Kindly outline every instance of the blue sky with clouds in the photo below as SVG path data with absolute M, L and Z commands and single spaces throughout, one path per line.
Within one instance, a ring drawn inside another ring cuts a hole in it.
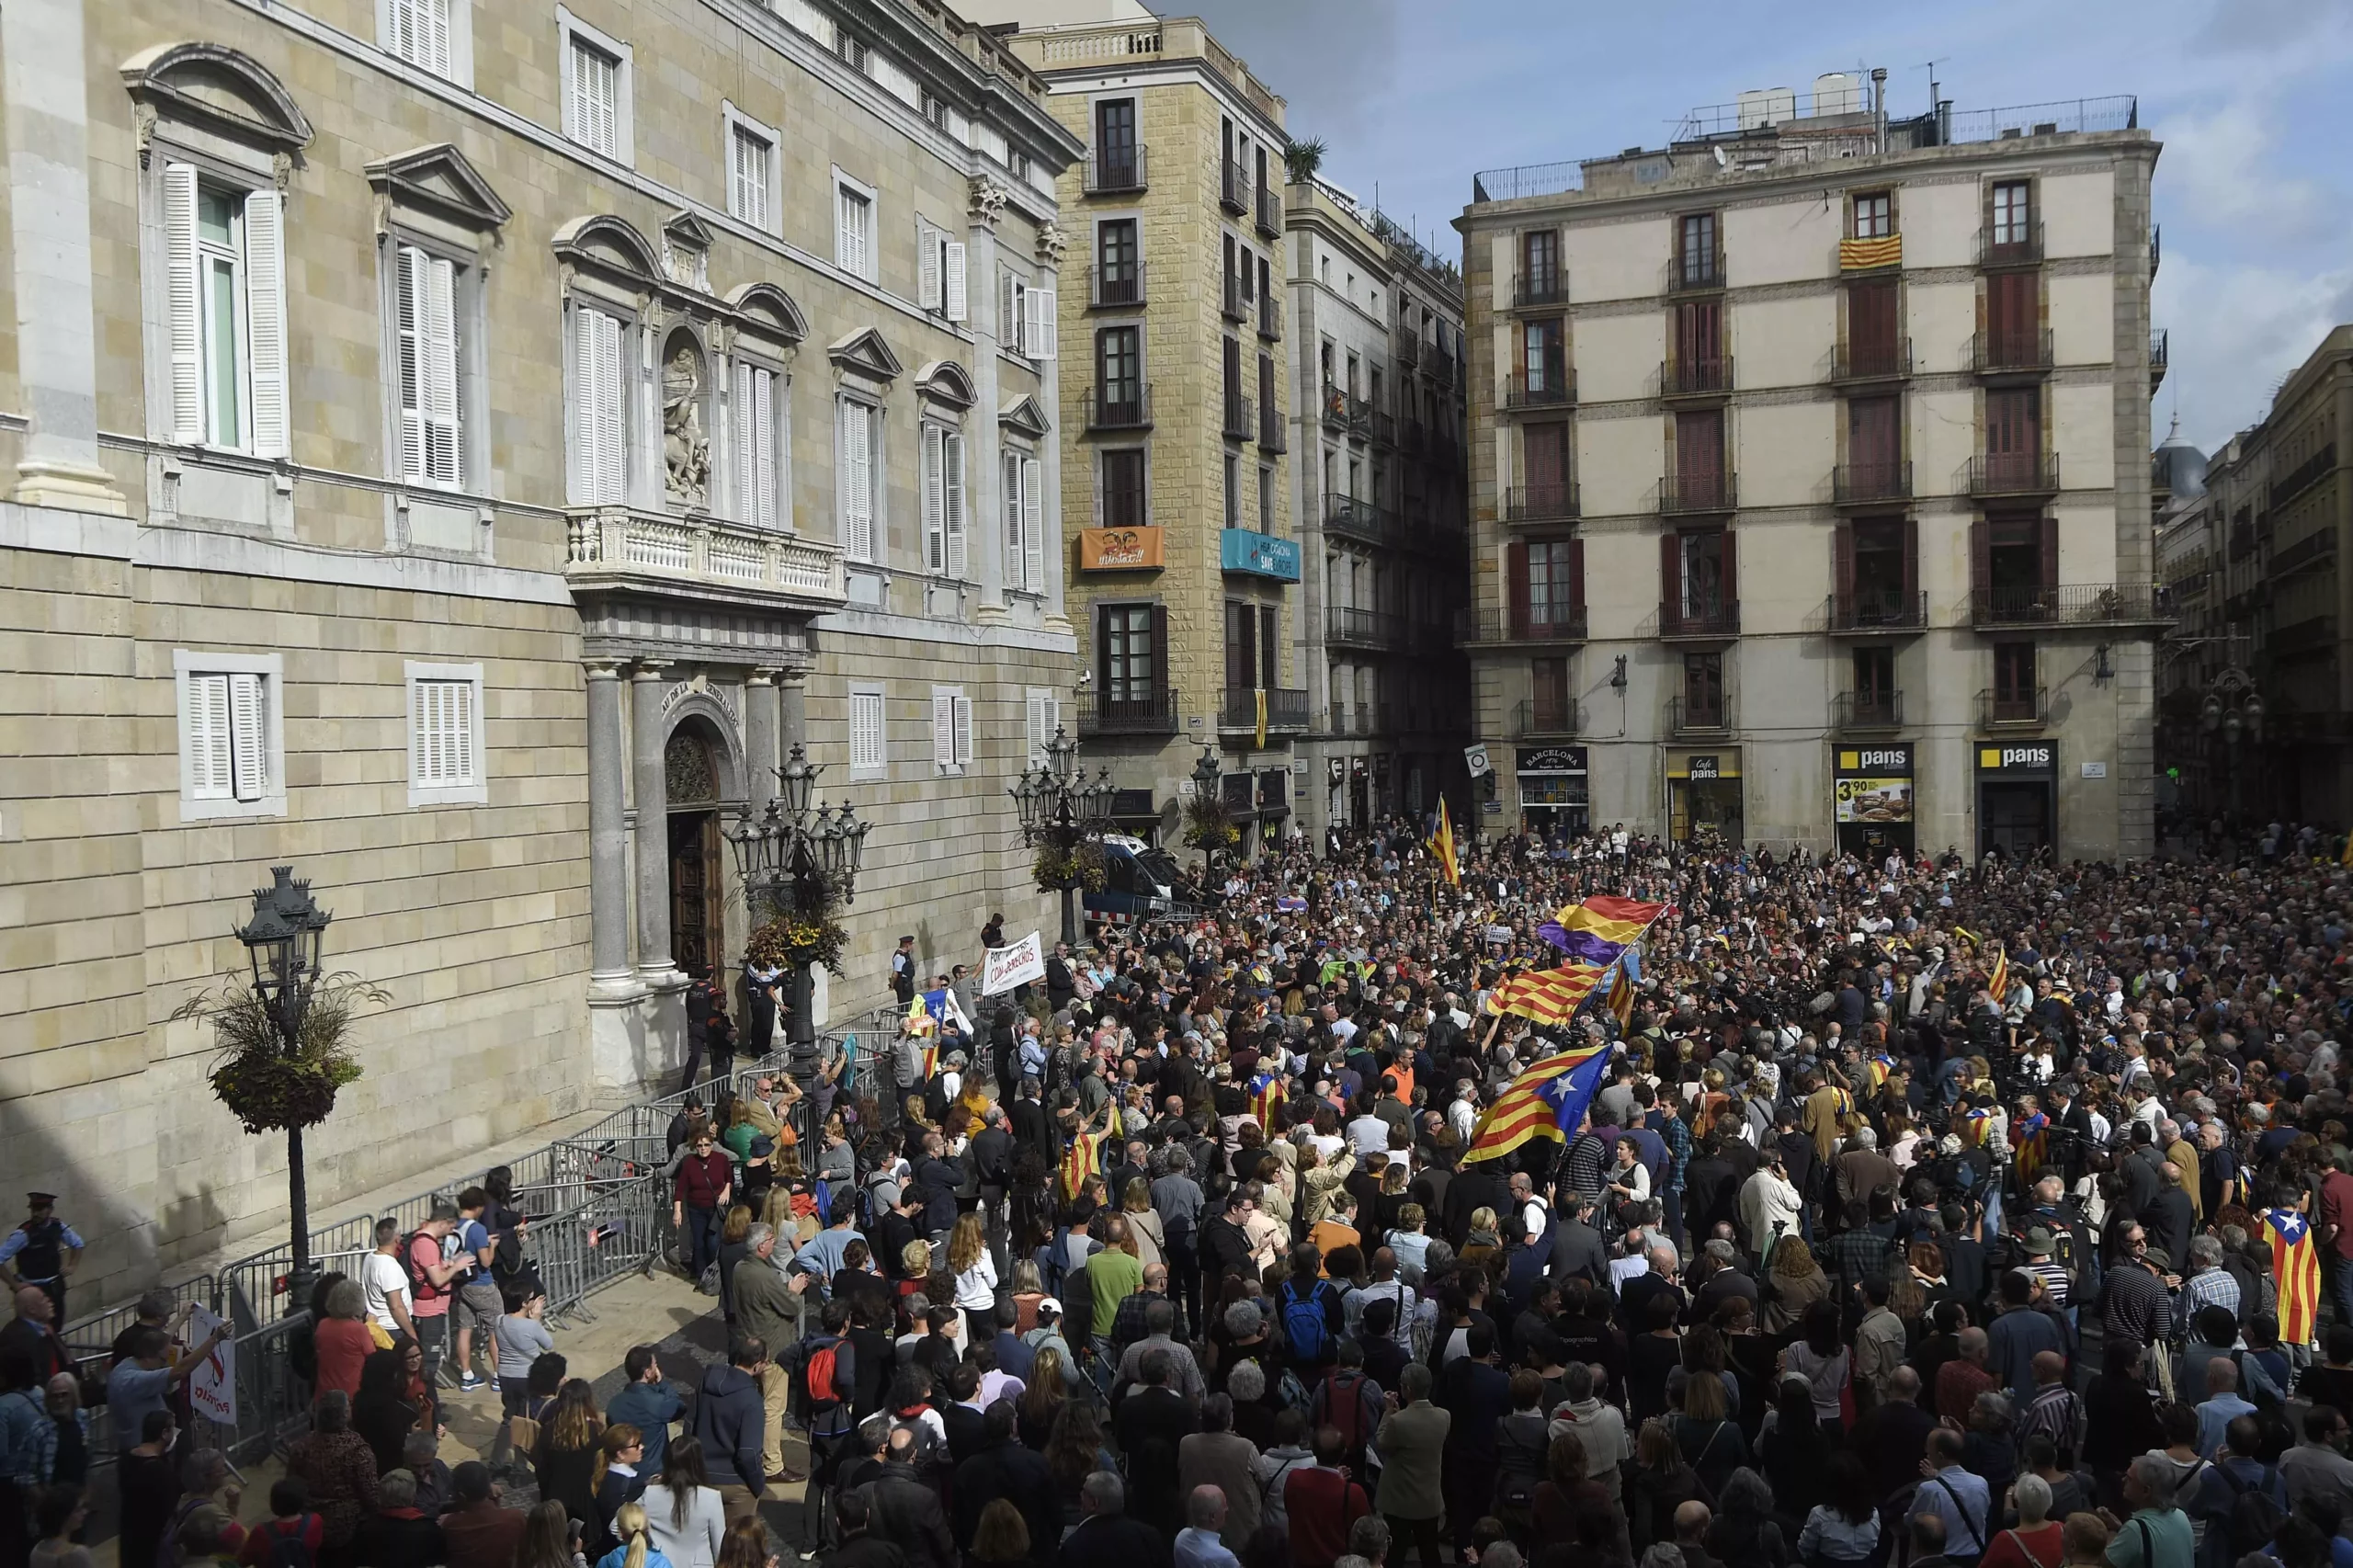
M 1929 61 L 1957 112 L 2083 97 L 2138 94 L 2141 122 L 2164 142 L 2154 198 L 2165 244 L 2153 311 L 2171 336 L 2171 371 L 2153 411 L 2160 437 L 2177 406 L 2185 436 L 2209 450 L 2263 415 L 2274 389 L 2331 327 L 2353 317 L 2353 0 L 1967 0 L 1946 6 L 1722 3 L 1602 5 L 1569 0 L 1154 0 L 1167 15 L 1197 14 L 1289 102 L 1291 134 L 1327 142 L 1326 174 L 1456 255 L 1460 242 L 1447 224 L 1465 205 L 1474 170 L 1661 145 L 1687 108 L 1731 101 L 1744 87 L 1808 86 L 1819 72 L 1887 66 L 1892 110 L 1912 114 L 1927 107 Z

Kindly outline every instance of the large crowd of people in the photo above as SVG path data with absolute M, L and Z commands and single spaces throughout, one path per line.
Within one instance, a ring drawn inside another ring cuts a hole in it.
M 845 1568 L 1427 1568 L 1443 1560 L 1501 1568 L 2353 1568 L 2353 1173 L 2343 1062 L 2349 873 L 2313 835 L 2275 831 L 2260 858 L 2107 865 L 1762 854 L 1608 832 L 1466 843 L 1452 882 L 1415 824 L 1219 868 L 1206 906 L 1050 955 L 1042 980 L 993 998 L 962 969 L 939 977 L 889 1051 L 689 1105 L 664 1173 L 686 1273 L 718 1296 L 728 1353 L 680 1383 L 641 1345 L 603 1404 L 549 1340 L 521 1218 L 490 1181 L 314 1296 L 313 1429 L 294 1442 L 264 1522 L 240 1524 L 208 1456 L 176 1447 L 163 1323 L 122 1349 L 143 1424 L 119 1433 L 125 1568 L 235 1560 L 257 1568 L 767 1568 L 787 1554 Z M 33 1426 L 63 1432 L 36 1349 L 48 1298 L 28 1289 L 0 1341 L 0 1440 L 31 1562 L 71 1568 L 78 1493 L 44 1471 Z M 1562 1018 L 1490 1010 L 1512 975 L 1562 962 L 1545 922 L 1596 893 L 1660 903 L 1629 981 Z M 1484 1111 L 1532 1066 L 1594 1050 L 1607 1065 L 1557 1124 L 1496 1155 L 1480 1140 Z M 498 1451 L 451 1469 L 434 1456 L 438 1403 L 488 1380 L 504 1406 Z

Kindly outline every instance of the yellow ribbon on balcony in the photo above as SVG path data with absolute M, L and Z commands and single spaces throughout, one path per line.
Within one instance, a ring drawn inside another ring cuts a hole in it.
M 1255 689 L 1256 710 L 1256 720 L 1255 748 L 1263 749 L 1267 745 L 1268 724 L 1267 696 L 1264 687 Z
M 1840 264 L 1843 270 L 1868 269 L 1902 265 L 1902 242 L 1900 233 L 1875 238 L 1852 238 L 1842 240 L 1840 247 Z

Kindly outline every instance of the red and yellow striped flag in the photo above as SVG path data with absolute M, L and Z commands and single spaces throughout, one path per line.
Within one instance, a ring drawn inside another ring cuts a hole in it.
M 1438 824 L 1430 843 L 1450 886 L 1460 887 L 1460 869 L 1455 840 L 1446 801 L 1441 797 Z
M 1087 1179 L 1097 1174 L 1099 1167 L 1099 1150 L 1108 1134 L 1083 1131 L 1074 1134 L 1061 1164 L 1060 1174 L 1066 1198 L 1075 1198 Z
M 1490 994 L 1487 1009 L 1491 1014 L 1511 1014 L 1529 1018 L 1540 1024 L 1556 1026 L 1568 1022 L 1606 972 L 1602 968 L 1583 964 L 1571 964 L 1552 970 L 1525 971 L 1506 981 Z

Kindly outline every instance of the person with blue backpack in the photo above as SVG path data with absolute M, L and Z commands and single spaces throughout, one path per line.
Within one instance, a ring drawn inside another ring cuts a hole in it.
M 1292 1250 L 1290 1272 L 1278 1288 L 1275 1307 L 1286 1348 L 1287 1365 L 1305 1387 L 1313 1388 L 1324 1369 L 1338 1361 L 1338 1346 L 1345 1331 L 1345 1302 L 1336 1286 L 1320 1277 L 1323 1256 L 1312 1244 L 1303 1244 Z

